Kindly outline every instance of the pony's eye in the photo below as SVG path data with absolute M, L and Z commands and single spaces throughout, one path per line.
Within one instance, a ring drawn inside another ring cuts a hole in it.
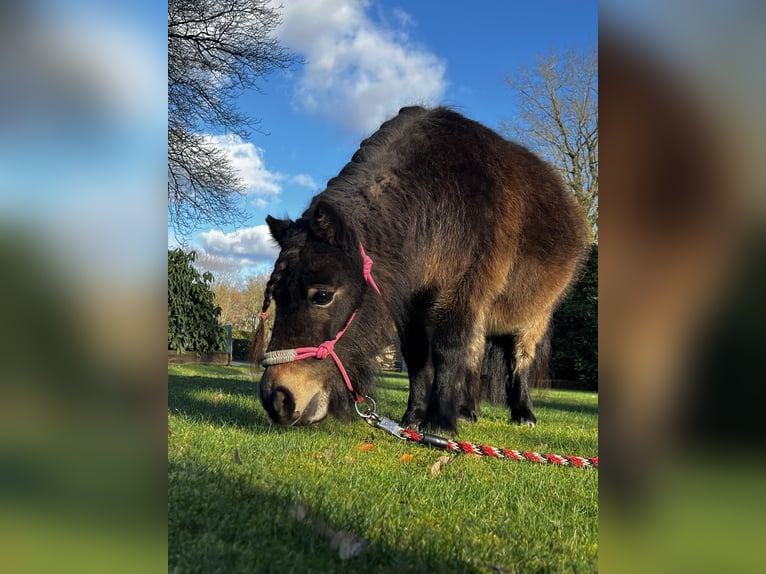
M 320 306 L 325 306 L 329 305 L 332 301 L 334 296 L 334 292 L 329 290 L 319 289 L 312 294 L 310 298 L 313 305 Z

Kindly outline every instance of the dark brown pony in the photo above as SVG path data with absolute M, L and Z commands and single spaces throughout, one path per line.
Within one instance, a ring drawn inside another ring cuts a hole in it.
M 458 417 L 476 419 L 481 393 L 480 374 L 487 336 L 497 337 L 512 358 L 513 380 L 507 397 L 513 422 L 535 424 L 527 386 L 537 347 L 546 333 L 552 313 L 570 283 L 584 251 L 587 233 L 580 209 L 553 169 L 525 148 L 447 108 L 406 107 L 363 142 L 351 160 L 296 221 L 267 218 L 271 234 L 282 248 L 264 295 L 264 313 L 274 299 L 277 309 L 269 350 L 314 346 L 333 339 L 347 326 L 334 348 L 358 394 L 370 393 L 376 370 L 375 358 L 396 328 L 410 376 L 410 396 L 402 424 L 456 432 Z M 260 385 L 260 399 L 273 420 L 283 425 L 312 424 L 329 414 L 352 414 L 354 401 L 333 360 L 309 359 L 266 367 Z M 364 278 L 361 245 L 374 262 L 372 273 L 381 295 Z M 255 356 L 260 356 L 261 328 L 254 345 Z

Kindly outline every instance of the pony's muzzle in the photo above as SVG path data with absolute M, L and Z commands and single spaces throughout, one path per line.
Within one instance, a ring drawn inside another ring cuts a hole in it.
M 286 426 L 309 425 L 326 417 L 328 409 L 328 399 L 325 392 L 318 386 L 309 384 L 301 374 L 300 369 L 277 367 L 268 367 L 263 375 L 260 385 L 260 399 L 269 416 L 275 423 Z

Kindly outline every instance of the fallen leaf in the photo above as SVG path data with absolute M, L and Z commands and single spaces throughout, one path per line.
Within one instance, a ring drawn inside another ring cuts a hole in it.
M 292 518 L 300 522 L 304 522 L 306 518 L 307 514 L 306 508 L 300 504 L 295 505 L 291 506 L 287 514 Z
M 243 464 L 238 451 L 238 448 L 235 448 L 234 453 L 234 462 L 239 465 L 241 465 Z
M 402 455 L 401 459 L 404 463 L 405 462 L 412 460 L 413 457 L 414 456 L 408 453 L 406 453 Z
M 288 515 L 293 519 L 308 526 L 318 534 L 328 540 L 331 548 L 337 552 L 341 560 L 346 560 L 360 555 L 369 544 L 369 540 L 346 530 L 337 531 L 333 530 L 322 518 L 310 513 L 308 509 L 302 504 L 293 504 L 288 511 Z
M 221 401 L 223 397 L 223 394 L 220 392 L 212 396 L 212 400 L 216 403 Z
M 337 551 L 341 560 L 346 560 L 360 555 L 369 544 L 369 540 L 363 537 L 358 536 L 348 531 L 337 531 L 332 537 L 330 543 L 331 548 Z
M 439 458 L 431 467 L 431 472 L 432 476 L 437 476 L 441 473 L 442 468 L 451 462 L 451 457 L 444 455 Z
M 356 450 L 365 451 L 369 451 L 374 449 L 375 448 L 374 444 L 366 443 L 365 443 L 355 446 Z

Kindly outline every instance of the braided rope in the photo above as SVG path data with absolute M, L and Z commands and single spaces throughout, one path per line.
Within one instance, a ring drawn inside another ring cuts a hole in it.
M 261 365 L 265 367 L 296 361 L 296 349 L 284 349 L 282 350 L 272 351 L 264 354 Z
M 401 429 L 400 433 L 408 440 L 456 452 L 499 458 L 504 458 L 519 461 L 526 461 L 544 464 L 553 464 L 563 466 L 573 466 L 583 468 L 598 468 L 598 457 L 563 456 L 555 454 L 542 454 L 534 452 L 500 448 L 463 441 L 455 441 L 434 435 L 419 433 L 411 429 Z

